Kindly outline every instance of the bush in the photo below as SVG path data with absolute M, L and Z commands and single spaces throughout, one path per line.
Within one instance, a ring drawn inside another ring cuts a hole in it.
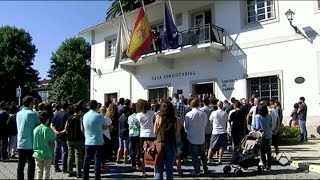
M 281 126 L 279 129 L 278 134 L 280 137 L 287 138 L 298 138 L 300 135 L 300 130 L 299 126 L 289 127 L 291 126 Z

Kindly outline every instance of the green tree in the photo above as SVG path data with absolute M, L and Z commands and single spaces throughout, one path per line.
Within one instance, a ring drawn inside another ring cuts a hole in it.
M 50 92 L 49 93 L 49 99 L 54 101 L 57 102 L 62 102 L 67 100 L 71 98 L 76 102 L 80 100 L 88 100 L 88 84 L 86 80 L 80 75 L 75 72 L 69 71 L 67 71 L 67 72 L 57 79 L 53 84 Z
M 86 63 L 87 60 L 90 60 L 91 54 L 91 49 L 90 44 L 86 42 L 84 38 L 80 37 L 75 37 L 67 39 L 60 45 L 56 52 L 52 53 L 51 62 L 50 68 L 48 72 L 48 76 L 54 80 L 55 80 L 63 75 L 68 71 L 70 71 L 74 72 L 78 74 L 82 77 L 89 83 L 90 77 L 90 68 Z
M 37 50 L 36 46 L 32 42 L 32 38 L 30 34 L 26 31 L 24 29 L 11 26 L 1 26 L 0 29 L 0 93 L 0 100 L 12 101 L 16 99 L 15 93 L 15 89 L 20 85 L 22 89 L 23 96 L 37 85 L 39 79 L 37 70 L 33 69 L 33 63 Z
M 111 5 L 107 10 L 106 15 L 106 20 L 108 20 L 112 18 L 116 17 L 122 14 L 121 11 L 119 0 L 114 0 L 112 4 Z M 124 13 L 127 12 L 129 12 L 138 8 L 141 7 L 141 0 L 121 0 L 121 2 Z M 144 0 L 144 4 L 147 5 L 151 3 L 155 2 L 155 0 Z
M 54 80 L 50 94 L 50 100 L 61 101 L 67 100 L 72 97 L 75 100 L 87 100 L 89 92 L 88 93 L 88 88 L 90 81 L 90 68 L 87 64 L 86 61 L 90 59 L 91 53 L 91 49 L 90 44 L 86 42 L 84 38 L 80 37 L 74 37 L 65 40 L 60 46 L 55 53 L 52 53 L 51 62 L 50 68 L 48 72 L 48 76 Z

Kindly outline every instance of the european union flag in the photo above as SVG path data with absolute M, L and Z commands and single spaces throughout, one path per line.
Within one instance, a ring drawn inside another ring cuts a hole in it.
M 163 46 L 168 49 L 175 49 L 179 47 L 178 38 L 178 32 L 177 28 L 174 23 L 173 20 L 171 13 L 168 8 L 167 5 L 166 0 L 164 3 L 164 23 L 163 28 L 164 26 L 163 37 Z

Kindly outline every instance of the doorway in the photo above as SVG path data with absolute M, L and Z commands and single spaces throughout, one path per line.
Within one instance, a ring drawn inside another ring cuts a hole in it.
M 214 94 L 214 82 L 208 82 L 206 83 L 202 83 L 194 84 L 193 90 L 194 88 L 194 94 Z

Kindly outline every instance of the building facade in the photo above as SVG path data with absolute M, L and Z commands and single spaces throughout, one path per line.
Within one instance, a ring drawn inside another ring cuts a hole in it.
M 178 92 L 186 97 L 190 94 L 214 93 L 219 100 L 234 98 L 247 98 L 254 94 L 262 99 L 278 99 L 282 104 L 284 116 L 284 123 L 289 122 L 294 103 L 298 102 L 300 96 L 305 96 L 308 107 L 308 123 L 309 135 L 319 136 L 317 129 L 320 124 L 320 42 L 318 33 L 320 33 L 320 1 L 313 1 L 246 0 L 248 1 L 172 1 L 172 10 L 179 33 L 179 40 L 180 48 L 173 50 L 164 50 L 160 53 L 153 52 L 153 48 L 136 63 L 131 60 L 124 60 L 120 63 L 119 68 L 113 72 L 116 37 L 120 16 L 80 32 L 81 36 L 90 37 L 92 46 L 91 68 L 100 68 L 102 75 L 91 73 L 91 98 L 103 102 L 108 99 L 130 98 L 134 103 L 139 99 L 154 99 L 166 97 Z M 161 33 L 163 29 L 163 1 L 158 1 L 146 6 L 146 13 L 152 27 Z M 125 14 L 129 28 L 133 26 L 136 16 L 137 10 Z M 285 14 L 290 8 L 295 14 L 291 26 Z
M 48 103 L 50 102 L 49 95 L 49 91 L 51 90 L 51 86 L 52 80 L 48 80 L 45 79 L 41 80 L 40 79 L 38 87 L 34 89 L 39 95 L 41 98 L 43 103 Z

